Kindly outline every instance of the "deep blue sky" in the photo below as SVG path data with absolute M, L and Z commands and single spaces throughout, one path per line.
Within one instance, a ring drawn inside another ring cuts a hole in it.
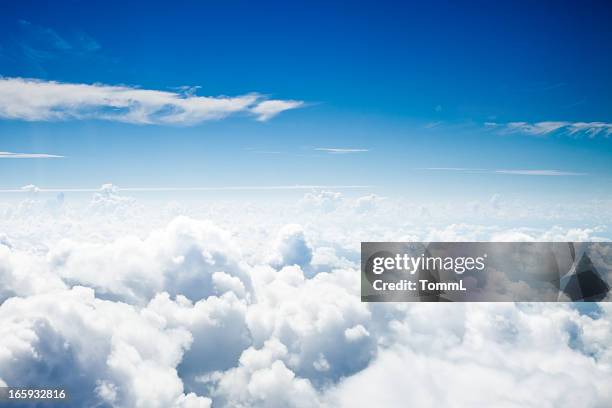
M 13 188 L 32 183 L 44 187 L 94 187 L 108 180 L 121 186 L 335 184 L 367 184 L 406 191 L 412 187 L 423 193 L 434 190 L 515 194 L 555 193 L 609 196 L 612 173 L 612 137 L 603 135 L 592 138 L 561 131 L 538 137 L 518 132 L 510 134 L 485 126 L 485 122 L 612 122 L 612 6 L 610 2 L 425 2 L 418 4 L 371 2 L 267 2 L 263 4 L 248 2 L 24 2 L 2 3 L 0 15 L 0 75 L 76 83 L 126 84 L 146 89 L 170 90 L 179 86 L 201 86 L 198 95 L 240 95 L 255 91 L 274 98 L 303 100 L 308 106 L 283 113 L 265 123 L 239 117 L 187 126 L 139 125 L 98 121 L 30 122 L 0 119 L 0 151 L 46 153 L 68 156 L 63 159 L 0 159 L 1 188 Z M 488 169 L 541 170 L 588 173 L 584 176 L 533 176 L 451 171 L 414 170 L 427 167 L 454 167 Z M 368 149 L 368 152 L 335 155 L 313 150 L 319 147 Z

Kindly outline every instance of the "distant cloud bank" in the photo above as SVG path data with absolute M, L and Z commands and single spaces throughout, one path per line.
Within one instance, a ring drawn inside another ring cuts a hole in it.
M 139 124 L 162 124 L 191 125 L 209 120 L 222 119 L 235 114 L 245 113 L 254 116 L 259 121 L 266 121 L 284 111 L 297 108 L 303 105 L 303 101 L 289 100 L 273 100 L 256 93 L 251 93 L 233 97 L 223 96 L 197 96 L 190 92 L 177 92 L 143 89 L 127 86 L 116 86 L 101 84 L 82 84 L 19 78 L 0 78 L 0 118 L 30 121 L 51 121 L 97 119 Z

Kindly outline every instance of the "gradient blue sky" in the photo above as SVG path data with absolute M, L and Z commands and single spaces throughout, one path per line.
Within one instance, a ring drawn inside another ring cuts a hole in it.
M 248 2 L 63 2 L 3 2 L 0 14 L 0 74 L 5 78 L 28 78 L 69 83 L 124 85 L 168 91 L 184 86 L 199 86 L 198 96 L 243 95 L 253 91 L 276 99 L 305 101 L 305 105 L 261 123 L 245 115 L 187 125 L 146 125 L 97 120 L 31 121 L 0 117 L 0 152 L 61 154 L 64 159 L 0 159 L 0 190 L 32 184 L 42 187 L 96 187 L 108 181 L 123 187 L 169 186 L 372 185 L 384 194 L 391 192 L 450 196 L 503 194 L 521 196 L 610 198 L 612 175 L 612 132 L 572 131 L 575 123 L 600 124 L 612 131 L 612 5 L 608 2 L 486 2 L 407 4 L 395 2 L 267 2 L 263 4 Z M 529 125 L 556 120 L 566 125 L 535 136 Z M 369 151 L 335 154 L 317 148 L 364 149 Z M 431 168 L 485 169 L 475 170 L 424 170 Z M 508 123 L 527 122 L 510 130 Z M 510 170 L 521 174 L 500 173 L 495 170 Z M 554 177 L 540 171 L 555 170 Z

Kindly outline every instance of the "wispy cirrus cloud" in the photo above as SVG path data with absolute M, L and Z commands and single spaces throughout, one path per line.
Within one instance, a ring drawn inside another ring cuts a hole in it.
M 191 125 L 209 120 L 222 119 L 231 115 L 242 113 L 253 115 L 260 121 L 266 121 L 284 111 L 302 106 L 303 102 L 290 100 L 272 100 L 254 92 L 234 97 L 222 96 L 197 96 L 190 92 L 175 92 L 145 89 L 127 86 L 117 86 L 101 84 L 82 84 L 19 78 L 0 78 L 0 118 L 33 121 L 51 121 L 97 119 L 140 124 L 162 124 Z
M 612 123 L 604 122 L 579 122 L 557 121 L 542 121 L 540 122 L 510 122 L 506 123 L 486 122 L 485 126 L 498 129 L 504 132 L 511 133 L 521 133 L 536 136 L 545 136 L 557 132 L 563 132 L 570 135 L 585 135 L 591 137 L 601 136 L 608 137 L 612 134 Z
M 521 175 L 534 176 L 584 176 L 589 173 L 575 172 L 555 170 L 518 170 L 495 170 L 496 173 L 503 174 Z
M 320 151 L 332 154 L 342 154 L 359 153 L 368 152 L 369 150 L 370 149 L 356 148 L 316 148 L 313 150 Z
M 64 158 L 65 156 L 49 154 L 39 153 L 24 153 L 4 152 L 0 152 L 0 159 L 37 159 L 60 158 Z
M 475 172 L 480 172 L 487 171 L 487 169 L 478 168 L 474 168 L 452 167 L 430 167 L 428 168 L 419 168 L 416 170 L 421 170 L 442 171 L 456 171 Z
M 266 100 L 259 103 L 251 109 L 251 112 L 257 115 L 257 121 L 265 121 L 271 118 L 284 111 L 301 107 L 304 103 L 302 101 L 292 100 Z
M 58 31 L 50 27 L 42 26 L 23 19 L 15 21 L 4 21 L 9 34 L 0 39 L 0 64 L 8 64 L 14 67 L 12 71 L 21 73 L 25 76 L 45 77 L 49 74 L 48 70 L 60 61 L 68 65 L 83 63 L 90 67 L 102 64 L 107 65 L 110 61 L 109 57 L 103 52 L 102 47 L 96 40 L 83 31 L 66 30 Z
M 513 175 L 536 176 L 585 176 L 589 173 L 556 170 L 544 169 L 493 169 L 471 168 L 449 167 L 431 167 L 429 168 L 419 168 L 415 170 L 438 171 L 450 171 L 468 173 L 485 173 L 502 174 Z

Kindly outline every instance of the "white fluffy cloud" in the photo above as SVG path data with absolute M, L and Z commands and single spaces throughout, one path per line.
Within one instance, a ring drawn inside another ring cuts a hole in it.
M 253 93 L 234 97 L 220 96 L 216 97 L 198 96 L 187 93 L 142 89 L 128 86 L 115 86 L 100 84 L 80 84 L 19 78 L 0 78 L 0 118 L 33 121 L 65 120 L 74 119 L 99 119 L 141 124 L 193 124 L 208 120 L 221 119 L 233 114 L 244 113 L 255 115 L 258 121 L 266 121 L 283 111 L 300 107 L 304 103 L 300 101 L 286 100 L 266 100 L 263 96 Z
M 122 214 L 129 211 L 134 202 L 133 198 L 120 195 L 118 187 L 110 183 L 102 185 L 98 191 L 93 194 L 89 207 L 90 211 L 97 213 L 109 213 L 117 215 Z
M 307 378 L 319 385 L 329 380 L 335 380 L 365 367 L 375 353 L 375 340 L 361 331 L 371 324 L 371 315 L 367 305 L 360 302 L 358 273 L 356 269 L 337 270 L 332 273 L 320 273 L 309 280 L 298 266 L 288 266 L 279 271 L 263 268 L 254 271 L 253 276 L 258 298 L 258 302 L 250 307 L 247 313 L 247 321 L 255 345 L 262 345 L 267 339 L 274 338 L 282 342 L 288 350 L 283 362 L 301 376 Z
M 45 265 L 44 260 L 31 254 L 11 247 L 6 236 L 0 243 L 0 303 L 9 298 L 15 296 L 25 296 L 64 289 L 65 285 L 58 276 L 49 272 Z
M 163 230 L 153 231 L 145 240 L 134 236 L 126 236 L 109 243 L 94 244 L 77 242 L 70 240 L 62 240 L 48 253 L 47 257 L 51 270 L 68 282 L 95 288 L 100 296 L 137 303 L 145 303 L 159 292 L 166 291 L 173 295 L 180 294 L 196 301 L 214 294 L 219 289 L 221 277 L 213 282 L 213 275 L 217 272 L 222 272 L 235 279 L 231 283 L 249 289 L 250 279 L 241 261 L 239 252 L 227 233 L 209 222 L 192 220 L 185 217 L 177 217 Z
M 101 296 L 139 303 L 145 302 L 152 298 L 155 294 L 164 290 L 174 295 L 181 294 L 193 300 L 198 300 L 211 295 L 218 289 L 219 282 L 213 282 L 213 275 L 219 271 L 234 277 L 245 287 L 250 287 L 249 276 L 240 261 L 239 252 L 227 233 L 209 222 L 191 220 L 185 217 L 178 217 L 163 230 L 154 231 L 144 240 L 134 236 L 126 236 L 108 244 L 90 244 L 64 240 L 48 253 L 49 264 L 54 272 L 69 282 L 94 287 Z
M 208 407 L 211 401 L 207 398 L 184 394 L 182 382 L 174 368 L 181 362 L 183 351 L 191 344 L 192 336 L 187 330 L 166 328 L 163 319 L 145 311 L 139 311 L 130 305 L 95 299 L 92 289 L 76 287 L 69 291 L 9 299 L 0 306 L 0 371 L 4 383 L 22 386 L 46 386 L 65 387 L 69 390 L 71 406 L 92 406 L 105 405 L 127 407 L 185 407 L 189 406 Z
M 605 224 L 555 225 L 558 219 L 539 216 L 551 212 L 551 208 L 528 209 L 499 196 L 480 202 L 428 206 L 371 195 L 355 197 L 315 192 L 292 204 L 218 203 L 212 205 L 197 203 L 151 204 L 124 197 L 115 186 L 106 185 L 79 205 L 67 198 L 59 211 L 50 211 L 44 193 L 33 191 L 23 202 L 1 203 L 0 275 L 0 384 L 67 385 L 73 394 L 72 406 L 156 407 L 304 407 L 405 406 L 407 396 L 417 406 L 491 406 L 503 401 L 509 406 L 610 406 L 612 361 L 612 310 L 607 304 L 572 306 L 564 304 L 381 304 L 360 302 L 359 242 L 363 240 L 591 240 L 608 233 Z M 585 206 L 605 219 L 609 207 L 605 201 Z M 469 219 L 470 211 L 485 215 L 490 222 L 458 222 L 456 217 Z M 513 220 L 499 227 L 494 220 Z M 429 214 L 424 222 L 422 208 Z
M 416 406 L 446 406 L 453 407 L 498 405 L 502 400 L 505 407 L 595 407 L 609 405 L 612 401 L 612 391 L 608 385 L 612 379 L 609 369 L 609 344 L 605 353 L 593 353 L 581 345 L 586 342 L 593 345 L 608 341 L 586 339 L 587 333 L 601 333 L 610 328 L 609 315 L 604 319 L 594 319 L 580 314 L 566 305 L 533 304 L 520 306 L 509 303 L 466 305 L 462 317 L 456 314 L 457 305 L 412 305 L 408 319 L 391 323 L 398 339 L 391 347 L 384 349 L 374 363 L 365 370 L 343 381 L 340 386 L 331 390 L 329 397 L 334 406 L 403 406 L 408 399 Z M 454 320 L 443 317 L 448 312 Z
M 342 204 L 343 200 L 342 194 L 338 192 L 321 190 L 306 193 L 300 202 L 306 211 L 311 211 L 314 209 L 319 209 L 325 211 L 332 211 L 336 210 L 338 206 Z
M 375 210 L 378 206 L 384 199 L 384 198 L 374 194 L 364 196 L 360 197 L 355 201 L 355 207 L 358 212 L 366 212 L 370 211 Z
M 280 408 L 284 407 L 307 408 L 315 407 L 320 405 L 317 393 L 311 383 L 307 379 L 296 377 L 295 373 L 286 366 L 282 360 L 288 354 L 285 345 L 276 340 L 269 340 L 260 350 L 252 347 L 244 351 L 240 358 L 239 365 L 223 374 L 219 380 L 218 385 L 214 394 L 223 406 L 234 407 L 247 407 Z
M 252 342 L 246 321 L 247 307 L 247 301 L 238 299 L 233 292 L 227 292 L 220 297 L 212 296 L 194 303 L 179 295 L 173 302 L 167 293 L 158 294 L 147 307 L 147 311 L 152 311 L 164 318 L 169 327 L 188 330 L 194 339 L 184 358 L 179 368 L 180 375 L 193 386 L 197 377 L 216 371 L 229 369 L 235 366 L 240 355 Z
M 277 267 L 291 265 L 308 266 L 312 258 L 312 249 L 307 241 L 303 230 L 301 226 L 296 224 L 289 224 L 280 229 L 277 235 L 272 254 L 271 264 Z

